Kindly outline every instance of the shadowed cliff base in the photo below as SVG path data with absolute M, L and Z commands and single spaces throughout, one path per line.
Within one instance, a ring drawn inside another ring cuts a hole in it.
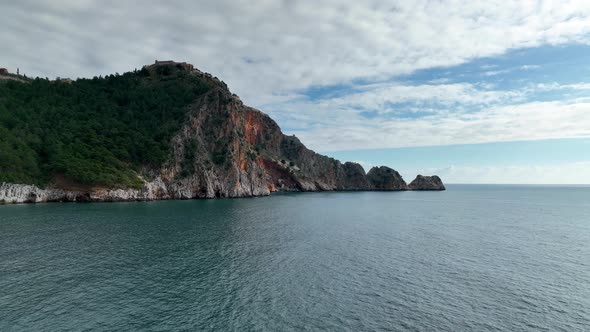
M 279 191 L 406 190 L 445 190 L 443 183 L 437 176 L 427 177 L 419 176 L 408 185 L 397 171 L 385 166 L 372 168 L 368 173 L 357 163 L 339 161 L 307 149 L 297 137 L 284 135 L 275 121 L 262 112 L 245 105 L 217 78 L 193 68 L 190 64 L 165 61 L 128 73 L 89 80 L 81 79 L 67 83 L 37 79 L 27 83 L 8 81 L 0 85 L 0 90 L 7 98 L 0 99 L 1 128 L 8 140 L 13 139 L 18 149 L 0 145 L 0 202 L 93 201 L 119 201 L 263 196 Z M 41 130 L 30 130 L 28 123 L 37 123 Z M 17 115 L 27 114 L 27 122 L 21 123 Z M 58 125 L 68 123 L 72 129 Z M 11 157 L 15 162 L 7 162 Z

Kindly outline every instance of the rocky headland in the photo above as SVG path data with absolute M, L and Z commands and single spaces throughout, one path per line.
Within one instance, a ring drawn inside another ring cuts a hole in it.
M 186 112 L 179 129 L 169 141 L 168 156 L 160 166 L 147 166 L 132 170 L 141 184 L 133 187 L 81 183 L 58 174 L 51 175 L 51 180 L 43 187 L 31 184 L 0 183 L 0 202 L 11 203 L 69 201 L 122 201 L 262 196 L 281 191 L 334 191 L 357 190 L 399 191 L 408 190 L 446 190 L 438 176 L 419 176 L 408 185 L 397 171 L 385 166 L 374 167 L 367 174 L 360 164 L 349 162 L 342 163 L 330 157 L 324 156 L 306 148 L 297 137 L 283 134 L 276 122 L 263 112 L 243 104 L 239 98 L 230 92 L 225 83 L 184 63 L 157 63 L 143 68 L 144 75 L 157 76 L 159 67 L 168 66 L 170 70 L 186 72 L 204 82 L 210 87 L 207 92 L 192 100 L 184 108 Z

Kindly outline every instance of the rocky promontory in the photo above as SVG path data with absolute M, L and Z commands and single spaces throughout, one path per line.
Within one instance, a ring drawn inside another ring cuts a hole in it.
M 408 186 L 397 171 L 385 166 L 374 167 L 367 174 L 360 164 L 349 162 L 342 162 L 307 149 L 297 137 L 284 135 L 276 122 L 263 112 L 244 105 L 238 97 L 230 92 L 225 83 L 184 63 L 170 63 L 166 62 L 144 67 L 141 72 L 132 76 L 134 84 L 140 84 L 144 81 L 170 83 L 176 71 L 180 77 L 188 76 L 208 89 L 193 99 L 187 101 L 178 128 L 168 141 L 166 158 L 158 166 L 153 163 L 126 168 L 125 158 L 132 153 L 117 150 L 117 146 L 112 147 L 114 156 L 121 156 L 122 161 L 112 161 L 123 174 L 132 174 L 133 185 L 105 185 L 99 181 L 82 181 L 63 172 L 48 173 L 47 185 L 41 186 L 31 183 L 18 184 L 0 178 L 0 202 L 91 201 L 118 201 L 262 196 L 279 191 L 312 191 L 379 190 L 397 191 L 410 190 L 445 190 L 443 183 L 438 176 L 427 177 L 419 176 Z M 62 149 L 43 149 L 41 157 L 51 159 L 51 153 L 63 153 Z M 63 90 L 75 88 L 78 81 L 59 86 L 59 93 L 64 94 Z M 122 107 L 137 102 L 126 97 L 118 105 Z M 66 171 L 70 158 L 59 164 Z M 94 136 L 103 134 L 91 128 Z M 113 159 L 100 156 L 100 161 Z M 118 131 L 117 135 L 124 135 L 126 131 Z

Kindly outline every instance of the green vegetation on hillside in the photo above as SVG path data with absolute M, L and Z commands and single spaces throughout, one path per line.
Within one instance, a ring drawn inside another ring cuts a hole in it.
M 89 185 L 102 185 L 112 187 L 139 187 L 141 183 L 136 172 L 142 167 L 156 167 L 162 164 L 168 156 L 169 140 L 179 129 L 185 117 L 188 105 L 211 88 L 207 83 L 198 77 L 173 67 L 159 67 L 156 74 L 145 69 L 120 75 L 110 75 L 104 78 L 80 79 L 70 84 L 37 79 L 27 83 L 8 81 L 0 83 L 0 182 L 23 183 L 46 185 L 54 175 L 61 175 L 74 182 Z

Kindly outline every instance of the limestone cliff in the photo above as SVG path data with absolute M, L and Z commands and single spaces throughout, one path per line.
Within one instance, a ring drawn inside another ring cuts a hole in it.
M 230 92 L 225 84 L 210 75 L 194 69 L 190 66 L 178 70 L 187 70 L 209 82 L 214 88 L 190 104 L 186 109 L 187 115 L 181 129 L 170 141 L 170 157 L 160 168 L 146 167 L 138 173 L 144 184 L 142 189 L 101 188 L 96 186 L 87 188 L 68 185 L 56 181 L 44 189 L 30 185 L 0 184 L 0 202 L 87 201 L 114 201 L 264 196 L 277 191 L 385 190 L 431 189 L 444 190 L 439 178 L 440 185 L 432 187 L 426 179 L 408 186 L 398 172 L 384 166 L 373 168 L 367 175 L 359 164 L 348 162 L 344 163 L 309 150 L 294 136 L 284 135 L 275 121 L 260 111 L 244 105 L 238 97 Z

